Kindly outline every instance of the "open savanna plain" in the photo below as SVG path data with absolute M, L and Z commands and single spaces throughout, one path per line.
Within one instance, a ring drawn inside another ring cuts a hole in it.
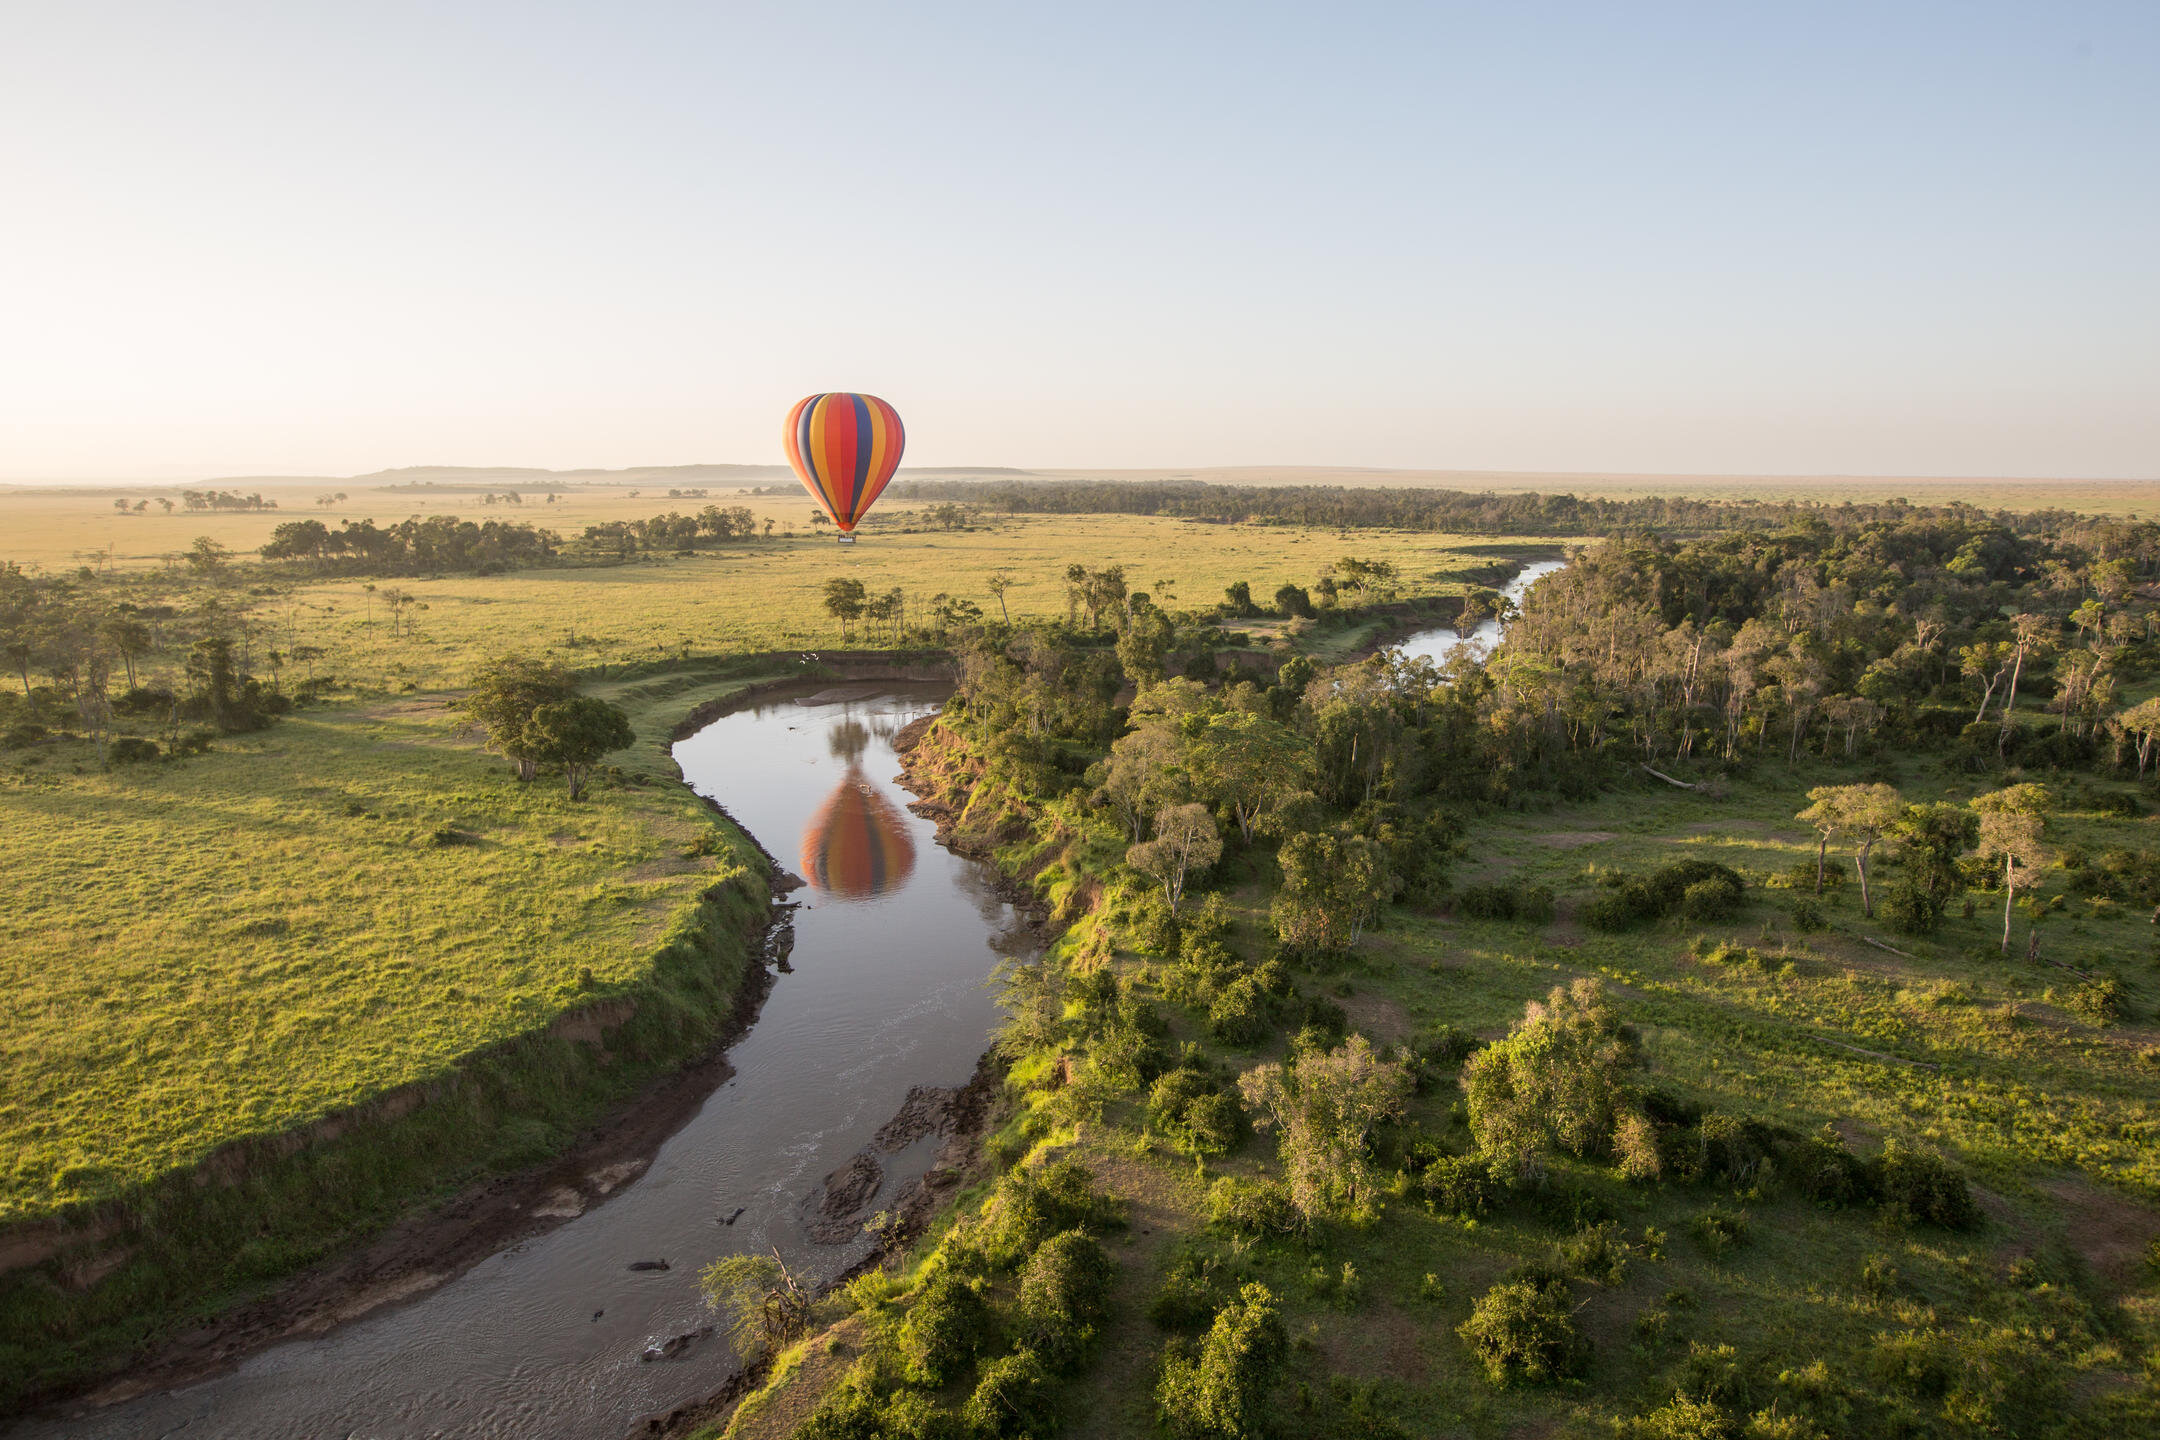
M 1013 617 L 1064 615 L 1067 565 L 1125 565 L 1136 586 L 1210 605 L 1230 582 L 1309 584 L 1342 552 L 1392 560 L 1409 594 L 1443 595 L 1494 573 L 1519 546 L 1505 540 L 1194 525 L 1165 519 L 999 519 L 977 529 L 920 528 L 903 505 L 852 549 L 807 533 L 807 501 L 714 493 L 776 519 L 776 533 L 694 552 L 475 575 L 345 578 L 251 561 L 276 524 L 294 518 L 399 520 L 424 506 L 487 519 L 471 496 L 358 495 L 340 510 L 312 506 L 312 489 L 284 494 L 281 511 L 117 514 L 103 492 L 0 492 L 8 561 L 34 577 L 58 577 L 83 613 L 149 616 L 134 681 L 186 693 L 189 646 L 204 635 L 230 638 L 242 667 L 289 690 L 314 677 L 317 699 L 264 729 L 216 737 L 205 753 L 109 768 L 30 661 L 53 731 L 0 752 L 0 862 L 10 877 L 0 950 L 0 1293 L 0 1401 L 73 1382 L 482 1176 L 540 1163 L 604 1110 L 719 1034 L 763 920 L 764 860 L 680 784 L 667 744 L 686 715 L 761 681 L 813 673 L 803 654 L 844 640 L 821 595 L 835 575 L 906 593 L 918 616 L 940 591 L 999 612 L 986 581 L 1003 571 Z M 629 716 L 636 739 L 583 801 L 571 802 L 558 777 L 521 785 L 453 704 L 479 664 L 514 651 L 567 665 Z M 707 503 L 567 491 L 553 513 L 508 514 L 565 530 Z M 632 1035 L 608 1044 L 639 1063 L 594 1069 L 578 1015 L 614 1027 L 633 1013 Z M 201 535 L 231 553 L 213 572 L 165 561 Z M 162 711 L 119 714 L 112 736 L 173 737 Z M 1376 634 L 1378 621 L 1328 631 L 1336 647 Z M 385 591 L 414 597 L 394 620 Z

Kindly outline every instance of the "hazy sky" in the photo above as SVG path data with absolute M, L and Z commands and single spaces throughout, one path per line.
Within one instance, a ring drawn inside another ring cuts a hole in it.
M 781 416 L 806 391 L 869 389 L 901 409 L 914 463 L 1093 466 L 1303 463 L 1554 470 L 2160 476 L 2160 4 L 1318 4 L 337 4 L 0 0 L 0 477 L 352 472 L 412 463 L 591 465 L 778 460 Z

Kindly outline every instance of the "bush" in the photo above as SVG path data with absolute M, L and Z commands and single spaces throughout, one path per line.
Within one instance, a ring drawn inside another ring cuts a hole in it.
M 1740 893 L 1713 879 L 1705 879 L 1687 886 L 1682 894 L 1679 910 L 1684 919 L 1697 923 L 1712 922 L 1728 919 L 1739 907 Z
M 1150 1093 L 1149 1108 L 1154 1123 L 1180 1148 L 1195 1155 L 1223 1154 L 1235 1148 L 1244 1136 L 1244 1114 L 1237 1100 L 1211 1075 L 1194 1066 L 1182 1066 L 1168 1072 L 1156 1081 Z
M 1747 1214 L 1713 1205 L 1693 1223 L 1698 1238 L 1714 1255 L 1746 1242 L 1749 1234 L 1749 1223 Z
M 1216 1181 L 1207 1192 L 1206 1203 L 1208 1223 L 1239 1234 L 1262 1236 L 1290 1234 L 1300 1228 L 1300 1219 L 1287 1187 L 1277 1180 L 1244 1180 L 1233 1177 L 1225 1177 Z
M 1164 1426 L 1180 1440 L 1245 1440 L 1273 1430 L 1268 1394 L 1279 1378 L 1288 1352 L 1288 1337 L 1268 1288 L 1251 1282 L 1215 1318 L 1196 1356 L 1190 1358 L 1174 1349 L 1166 1353 L 1156 1396 Z
M 956 1378 L 989 1340 L 994 1318 L 982 1298 L 966 1280 L 948 1269 L 932 1279 L 909 1313 L 901 1332 L 901 1349 L 909 1382 L 936 1389 Z
M 962 1413 L 974 1436 L 990 1437 L 1045 1437 L 1055 1432 L 1059 1416 L 1049 1374 L 1042 1360 L 1026 1348 L 984 1366 L 978 1382 Z
M 1221 991 L 1209 1009 L 1208 1022 L 1210 1036 L 1222 1043 L 1242 1047 L 1257 1044 L 1269 1031 L 1269 1009 L 1266 996 L 1252 976 L 1239 977 Z
M 1483 1155 L 1443 1156 L 1432 1161 L 1419 1176 L 1419 1190 L 1426 1206 L 1435 1213 L 1474 1216 L 1485 1214 L 1495 1206 L 1505 1191 L 1503 1180 L 1495 1175 L 1492 1162 Z
M 1821 905 L 1811 899 L 1801 899 L 1793 902 L 1790 908 L 1791 917 L 1795 928 L 1802 934 L 1818 933 L 1827 927 L 1828 922 Z
M 1784 1169 L 1797 1191 L 1816 1203 L 1835 1208 L 1858 1204 L 1873 1198 L 1873 1186 L 1868 1167 L 1848 1149 L 1834 1129 L 1828 1126 L 1792 1146 L 1784 1158 Z
M 1653 902 L 1647 891 L 1637 883 L 1626 882 L 1601 889 L 1582 912 L 1583 923 L 1591 929 L 1609 933 L 1625 931 L 1651 918 Z
M 1077 1162 L 1066 1160 L 1035 1168 L 1019 1167 L 1005 1173 L 985 1210 L 981 1244 L 985 1260 L 994 1268 L 1009 1269 L 1021 1265 L 1049 1236 L 1073 1228 L 1110 1229 L 1124 1224 L 1121 1203 L 1095 1187 L 1091 1173 Z
M 2071 991 L 2066 1001 L 2069 1008 L 2093 1022 L 2103 1024 L 2119 1022 L 2130 1018 L 2130 1008 L 2125 987 L 2115 977 L 2109 976 L 2089 981 Z
M 1616 1222 L 1606 1221 L 1580 1230 L 1557 1245 L 1555 1255 L 1558 1265 L 1571 1275 L 1600 1283 L 1617 1285 L 1624 1280 L 1631 1249 L 1621 1237 Z
M 1931 934 L 1939 927 L 1942 917 L 1942 907 L 1937 897 L 1910 881 L 1901 881 L 1889 889 L 1878 902 L 1877 912 L 1884 924 L 1897 933 L 1918 936 Z
M 160 752 L 158 744 L 154 740 L 131 736 L 124 736 L 114 739 L 109 748 L 109 758 L 113 764 L 123 764 L 152 762 L 158 759 Z
M 1104 1315 L 1108 1294 L 1116 1278 L 1116 1267 L 1099 1242 L 1082 1230 L 1070 1230 L 1054 1236 L 1033 1254 L 1023 1273 L 1014 1312 L 1026 1344 L 1054 1369 L 1074 1369 L 1084 1357 L 1094 1337 L 1096 1324 Z
M 1962 1174 L 1940 1156 L 1924 1151 L 1905 1149 L 1892 1142 L 1871 1166 L 1874 1187 L 1884 1204 L 1898 1206 L 1915 1220 L 1942 1228 L 1961 1231 L 1978 1225 L 1981 1215 Z
M 1471 1315 L 1457 1330 L 1496 1385 L 1518 1380 L 1547 1384 L 1577 1371 L 1586 1357 L 1588 1347 L 1572 1321 L 1570 1289 L 1564 1281 L 1521 1278 L 1499 1282 L 1475 1303 Z
M 1195 1331 L 1208 1327 L 1221 1302 L 1214 1274 L 1216 1267 L 1214 1260 L 1189 1250 L 1181 1250 L 1174 1258 L 1148 1308 L 1148 1319 L 1158 1327 L 1171 1330 Z
M 8 727 L 5 732 L 0 732 L 0 749 L 25 749 L 41 743 L 47 739 L 49 733 L 46 726 L 32 722 L 18 722 Z
M 1787 888 L 1814 896 L 1817 884 L 1817 864 L 1811 859 L 1795 863 L 1782 877 Z M 1822 887 L 1825 892 L 1833 891 L 1847 883 L 1849 876 L 1848 869 L 1840 859 L 1826 857 L 1822 870 Z

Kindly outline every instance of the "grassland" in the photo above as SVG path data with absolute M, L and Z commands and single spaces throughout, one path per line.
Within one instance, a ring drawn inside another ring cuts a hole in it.
M 2000 909 L 1954 918 L 1924 941 L 1893 935 L 1863 917 L 1856 886 L 1833 890 L 1823 931 L 1800 933 L 1786 877 L 1814 857 L 1813 834 L 1792 820 L 1810 785 L 1850 779 L 1838 766 L 1765 764 L 1713 799 L 1641 779 L 1581 804 L 1483 814 L 1466 834 L 1460 884 L 1516 877 L 1559 892 L 1553 923 L 1480 922 L 1400 908 L 1344 962 L 1297 978 L 1377 1043 L 1413 1044 L 1447 1026 L 1496 1039 L 1555 984 L 1597 976 L 1641 1035 L 1648 1079 L 1711 1111 L 1760 1117 L 1809 1133 L 1828 1123 L 1863 1153 L 1893 1142 L 1941 1150 L 1972 1174 L 1984 1222 L 1969 1232 L 1939 1230 L 1866 1209 L 1823 1209 L 1773 1185 L 1628 1184 L 1606 1166 L 1554 1156 L 1539 1200 L 1468 1217 L 1421 1206 L 1406 1175 L 1375 1222 L 1318 1224 L 1298 1237 L 1253 1240 L 1209 1224 L 1211 1182 L 1278 1173 L 1266 1136 L 1203 1163 L 1177 1151 L 1137 1095 L 1058 1080 L 1089 1073 L 1082 1054 L 1025 1053 L 1012 1077 L 1019 1108 L 987 1148 L 1002 1161 L 1077 1158 L 1128 1208 L 1129 1225 L 1104 1240 L 1120 1271 L 1095 1361 L 1058 1393 L 1066 1434 L 1093 1440 L 1158 1433 L 1154 1378 L 1176 1331 L 1148 1318 L 1172 1273 L 1204 1273 L 1218 1298 L 1258 1280 L 1275 1295 L 1292 1347 L 1272 1408 L 1281 1433 L 1326 1436 L 1718 1436 L 1755 1411 L 1787 1426 L 1747 1434 L 2131 1435 L 2160 1426 L 2160 1280 L 2151 1261 L 2160 1221 L 2160 1131 L 2154 1125 L 2159 1029 L 2091 1020 L 2063 1002 L 2080 977 L 2056 965 L 2117 975 L 2147 1018 L 2160 996 L 2151 923 L 2101 903 L 2046 909 L 2057 880 L 2041 889 L 2041 964 L 2022 959 L 2030 917 L 2018 916 L 2016 959 L 1999 955 Z M 1559 1265 L 1557 1246 L 1593 1219 L 1613 1222 L 1621 1263 L 1574 1280 L 1575 1322 L 1592 1346 L 1587 1364 L 1564 1385 L 1495 1385 L 1456 1332 L 1480 1294 L 1516 1267 Z M 942 1262 L 936 1240 L 917 1249 L 886 1299 L 868 1289 L 834 1301 L 835 1325 L 782 1358 L 771 1389 L 735 1417 L 728 1440 L 779 1440 L 894 1331 L 896 1314 Z M 1574 919 L 1604 871 L 1644 872 L 1680 857 L 1718 860 L 1751 880 L 1745 911 L 1722 924 L 1596 935 Z M 1171 1028 L 1161 1045 L 1239 1072 L 1286 1055 L 1281 1032 L 1248 1049 L 1212 1039 L 1204 1017 L 1166 999 L 1166 959 L 1131 946 L 1111 903 L 1060 942 L 1068 960 L 1113 937 L 1109 963 L 1134 995 L 1155 998 Z M 1000 862 L 1056 898 L 1087 896 L 1085 846 L 1058 824 L 999 849 Z M 1214 877 L 1235 918 L 1231 948 L 1253 955 L 1268 945 L 1269 865 L 1229 860 Z M 2089 790 L 2066 806 L 2050 835 L 2095 850 L 2138 844 L 2160 817 L 2122 818 Z M 1395 1135 L 1462 1136 L 1462 1096 L 1447 1075 L 1413 1099 Z M 1728 1418 L 1701 1428 L 1630 1428 L 1678 1394 L 1717 1400 Z M 1961 799 L 1973 784 L 1912 756 L 1893 762 L 1907 791 Z M 1738 1242 L 1704 1228 L 1711 1212 L 1740 1217 Z

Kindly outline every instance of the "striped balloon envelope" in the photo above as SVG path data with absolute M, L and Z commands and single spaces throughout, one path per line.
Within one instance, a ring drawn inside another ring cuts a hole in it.
M 842 392 L 809 395 L 791 409 L 783 434 L 787 458 L 804 487 L 825 510 L 844 537 L 848 537 L 896 472 L 904 445 L 904 432 L 898 413 L 886 402 L 874 396 Z
M 822 805 L 804 833 L 800 859 L 804 875 L 817 889 L 839 898 L 853 900 L 871 899 L 903 884 L 911 873 L 916 858 L 906 821 L 858 770 L 853 767 Z

